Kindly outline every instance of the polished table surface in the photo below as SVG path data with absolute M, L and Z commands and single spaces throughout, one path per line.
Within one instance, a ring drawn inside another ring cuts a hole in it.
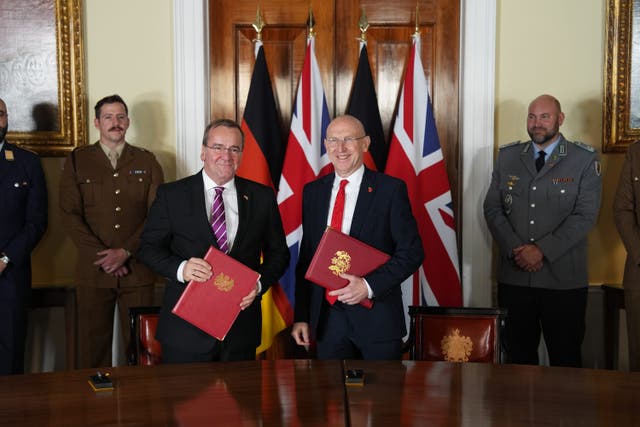
M 267 361 L 109 368 L 115 390 L 94 392 L 87 382 L 91 370 L 81 370 L 0 378 L 0 425 L 57 426 L 148 426 L 208 426 L 419 426 L 518 426 L 522 425 L 585 426 L 640 426 L 640 373 L 582 369 L 439 362 L 416 362 L 280 360 Z M 344 369 L 364 369 L 365 386 L 344 386 Z

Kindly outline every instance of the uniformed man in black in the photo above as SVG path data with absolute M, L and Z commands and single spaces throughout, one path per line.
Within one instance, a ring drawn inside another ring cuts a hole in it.
M 517 142 L 501 147 L 484 204 L 484 216 L 499 249 L 497 274 L 499 306 L 508 310 L 505 344 L 511 363 L 538 364 L 538 349 L 541 331 L 548 350 L 550 365 L 581 367 L 581 346 L 584 335 L 588 283 L 587 236 L 597 220 L 601 197 L 600 163 L 592 146 L 566 140 L 559 130 L 565 118 L 557 99 L 549 95 L 543 95 L 530 102 L 527 119 L 527 129 L 531 140 L 523 143 Z
M 0 375 L 9 374 L 20 374 L 24 372 L 24 356 L 31 285 L 31 253 L 46 231 L 48 214 L 46 185 L 43 171 L 39 157 L 35 154 L 9 143 L 5 139 L 8 128 L 8 115 L 5 102 L 0 98 L 0 294 Z

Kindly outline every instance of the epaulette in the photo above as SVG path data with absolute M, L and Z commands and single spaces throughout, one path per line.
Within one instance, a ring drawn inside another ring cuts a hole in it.
M 579 147 L 590 152 L 595 152 L 595 149 L 591 146 L 587 144 L 577 141 L 569 141 L 572 143 L 578 147 Z
M 74 152 L 83 150 L 88 149 L 94 147 L 94 144 L 86 144 L 84 145 L 80 145 L 75 147 L 72 151 Z
M 519 145 L 521 142 L 520 140 L 499 146 L 499 150 L 513 146 Z
M 16 146 L 19 148 L 34 155 L 39 156 L 39 154 L 35 151 L 29 148 L 19 145 L 21 146 Z
M 130 148 L 134 150 L 138 150 L 146 153 L 153 154 L 153 152 L 143 147 L 135 145 L 129 144 L 128 144 Z

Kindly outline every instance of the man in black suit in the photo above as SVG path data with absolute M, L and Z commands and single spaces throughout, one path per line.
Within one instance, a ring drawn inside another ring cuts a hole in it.
M 255 359 L 255 349 L 259 346 L 261 337 L 261 296 L 280 278 L 289 262 L 290 257 L 274 192 L 271 188 L 234 175 L 240 163 L 244 146 L 244 133 L 234 121 L 223 119 L 209 123 L 204 133 L 201 155 L 204 165 L 201 172 L 178 181 L 160 186 L 150 211 L 141 239 L 138 257 L 153 270 L 166 278 L 166 286 L 156 336 L 163 346 L 163 363 L 186 363 L 191 362 L 245 360 Z M 261 277 L 256 286 L 242 301 L 240 306 L 242 310 L 223 341 L 219 341 L 171 312 L 189 280 L 206 281 L 219 266 L 210 265 L 202 258 L 211 245 L 222 250 L 228 247 L 229 255 L 259 273 Z M 224 204 L 226 242 L 218 243 L 210 222 L 216 223 L 216 213 L 219 209 L 213 209 L 216 197 L 222 197 Z
M 329 158 L 334 167 L 335 172 L 306 185 L 303 192 L 303 236 L 296 274 L 295 307 L 292 334 L 298 345 L 309 345 L 314 333 L 319 359 L 401 359 L 402 338 L 406 333 L 401 287 L 401 282 L 416 271 L 424 257 L 422 244 L 412 212 L 405 183 L 398 179 L 367 169 L 363 164 L 363 153 L 368 150 L 370 141 L 361 122 L 354 117 L 346 115 L 335 118 L 328 126 L 325 143 Z M 337 297 L 337 302 L 330 304 L 323 288 L 306 280 L 304 276 L 324 230 L 333 222 L 335 202 L 341 183 L 345 179 L 349 181 L 344 188 L 345 197 L 342 219 L 337 226 L 345 233 L 390 255 L 390 260 L 364 277 L 342 274 L 350 282 L 343 288 L 328 293 L 330 297 Z M 369 309 L 359 304 L 364 298 L 373 298 L 373 307 Z
M 31 253 L 46 231 L 48 214 L 46 182 L 39 158 L 36 154 L 8 143 L 5 139 L 8 127 L 8 116 L 5 102 L 0 98 L 0 263 L 0 375 L 11 374 L 20 374 L 24 372 L 24 354 L 31 283 Z

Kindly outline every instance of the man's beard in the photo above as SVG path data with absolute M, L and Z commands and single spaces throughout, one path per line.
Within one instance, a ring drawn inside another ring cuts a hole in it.
M 6 135 L 8 128 L 8 126 L 4 126 L 6 127 L 0 127 L 0 142 L 4 141 L 4 139 Z
M 554 126 L 552 129 L 542 134 L 535 134 L 533 130 L 528 130 L 528 133 L 532 141 L 538 145 L 542 145 L 554 139 L 558 133 L 560 127 Z

